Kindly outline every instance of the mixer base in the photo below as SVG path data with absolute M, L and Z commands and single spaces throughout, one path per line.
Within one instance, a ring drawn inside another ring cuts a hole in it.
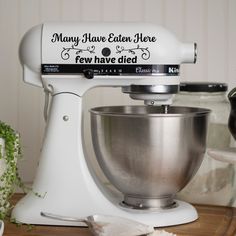
M 165 209 L 137 209 L 133 209 L 125 207 L 121 207 L 119 204 L 106 205 L 107 203 L 103 202 L 103 209 L 101 209 L 99 205 L 93 205 L 92 212 L 89 208 L 89 205 L 85 204 L 85 201 L 78 202 L 77 205 L 74 205 L 73 210 L 67 211 L 60 209 L 55 205 L 53 206 L 50 202 L 50 205 L 46 202 L 42 205 L 41 199 L 37 199 L 33 195 L 29 194 L 19 202 L 15 208 L 14 208 L 12 217 L 14 217 L 18 222 L 30 224 L 49 225 L 55 225 L 86 226 L 82 223 L 61 221 L 59 220 L 53 220 L 46 218 L 40 216 L 40 211 L 51 212 L 58 214 L 62 214 L 73 217 L 82 218 L 92 213 L 96 214 L 105 215 L 112 215 L 125 218 L 143 223 L 149 225 L 156 227 L 160 227 L 178 225 L 192 222 L 198 219 L 198 215 L 196 210 L 193 206 L 188 203 L 180 201 L 176 201 L 177 206 L 175 208 Z M 85 211 L 87 213 L 85 216 Z
M 195 208 L 190 204 L 186 202 L 185 202 L 177 200 L 174 201 L 175 207 L 162 209 L 163 208 L 153 209 L 155 208 L 145 209 L 130 209 L 132 208 L 127 209 L 127 206 L 125 207 L 129 214 L 133 215 L 132 219 L 136 219 L 138 221 L 157 227 L 170 226 L 184 224 L 192 222 L 198 219 L 198 214 Z

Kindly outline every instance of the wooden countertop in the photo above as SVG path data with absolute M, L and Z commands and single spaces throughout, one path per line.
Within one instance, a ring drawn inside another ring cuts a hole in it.
M 195 205 L 199 215 L 199 219 L 195 222 L 179 226 L 169 227 L 164 228 L 166 231 L 177 234 L 179 236 L 236 236 L 236 208 L 202 205 Z M 4 236 L 92 236 L 88 229 L 84 227 L 80 227 L 48 226 L 34 226 L 30 229 L 31 227 L 24 225 L 18 226 L 12 223 L 5 222 L 5 227 Z M 22 194 L 16 194 L 14 197 L 13 202 L 15 202 L 22 197 Z

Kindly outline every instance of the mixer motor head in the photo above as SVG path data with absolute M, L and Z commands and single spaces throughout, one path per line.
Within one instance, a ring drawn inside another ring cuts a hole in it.
M 178 92 L 180 80 L 179 81 L 180 64 L 185 63 L 196 63 L 196 44 L 192 43 L 180 43 L 175 36 L 163 27 L 149 24 L 123 23 L 85 23 L 81 24 L 77 23 L 44 23 L 46 24 L 36 26 L 26 33 L 21 43 L 20 50 L 20 58 L 23 65 L 24 75 L 24 81 L 31 84 L 48 88 L 53 88 L 54 93 L 59 93 L 68 92 L 77 94 L 81 96 L 91 88 L 100 86 L 121 87 L 124 93 L 129 93 L 132 99 L 144 100 L 147 105 L 171 104 L 173 95 Z

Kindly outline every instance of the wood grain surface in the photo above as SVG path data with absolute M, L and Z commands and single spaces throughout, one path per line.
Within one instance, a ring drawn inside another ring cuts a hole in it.
M 162 228 L 169 232 L 177 234 L 179 236 L 236 236 L 236 208 L 202 205 L 195 205 L 199 215 L 199 219 L 195 222 L 178 226 Z M 5 220 L 5 227 L 4 236 L 92 236 L 88 229 L 84 227 L 75 227 L 53 226 L 32 226 L 22 225 L 18 226 Z M 22 194 L 16 194 L 13 199 L 13 203 L 22 197 Z

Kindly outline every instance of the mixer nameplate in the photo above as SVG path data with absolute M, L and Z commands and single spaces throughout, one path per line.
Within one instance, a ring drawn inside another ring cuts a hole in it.
M 157 75 L 174 76 L 178 76 L 179 74 L 179 65 L 150 65 L 146 64 L 142 65 L 118 65 L 90 64 L 86 65 L 70 64 L 42 64 L 42 74 L 83 74 L 85 70 L 92 70 L 94 73 L 94 75 L 121 75 L 125 74 L 144 75 Z

